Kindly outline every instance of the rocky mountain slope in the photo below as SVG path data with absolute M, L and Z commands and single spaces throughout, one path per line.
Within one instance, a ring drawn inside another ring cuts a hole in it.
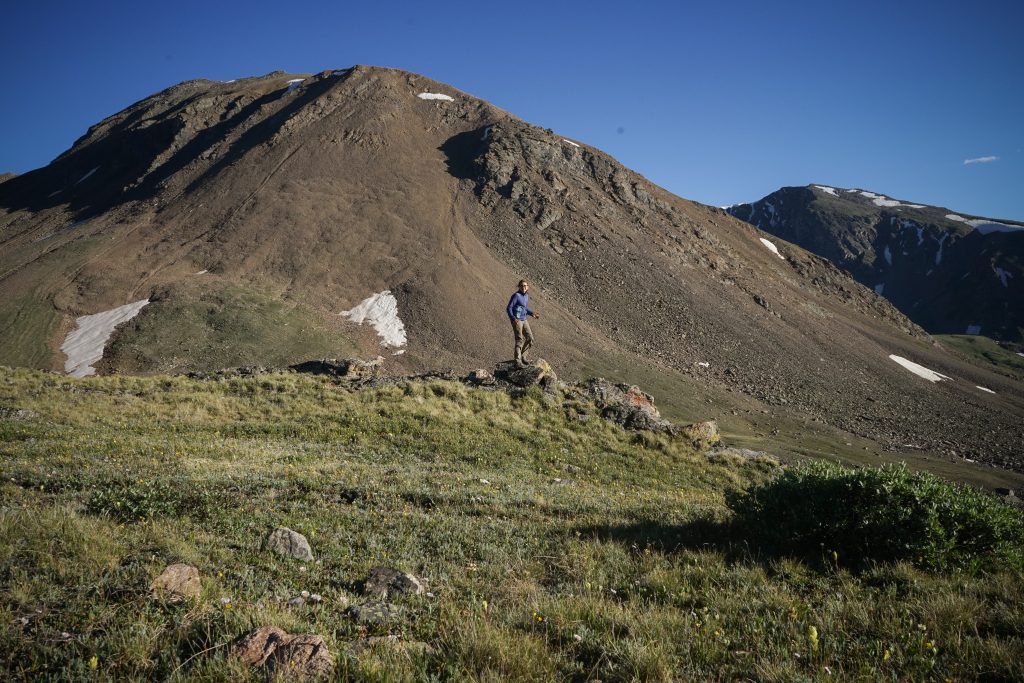
M 997 339 L 1015 342 L 1024 341 L 1024 223 L 956 214 L 948 209 L 895 200 L 869 191 L 814 185 L 784 188 L 756 202 L 728 207 L 730 214 L 826 258 L 850 272 L 859 281 L 891 301 L 902 312 L 931 333 L 982 334 Z
M 360 66 L 312 75 L 275 74 L 231 82 L 191 81 L 170 88 L 100 122 L 50 165 L 0 183 L 0 363 L 76 372 L 175 372 L 251 364 L 282 365 L 318 357 L 383 353 L 394 370 L 488 367 L 511 355 L 511 334 L 503 308 L 519 277 L 531 279 L 539 351 L 569 375 L 588 370 L 626 381 L 636 367 L 663 380 L 660 404 L 679 407 L 689 421 L 721 416 L 727 429 L 771 430 L 784 419 L 807 433 L 858 434 L 886 448 L 908 447 L 1018 467 L 1024 399 L 1020 384 L 947 354 L 894 307 L 823 258 L 769 236 L 723 211 L 673 196 L 594 148 L 535 126 L 442 83 L 397 70 Z M 893 359 L 906 358 L 950 379 L 931 382 Z

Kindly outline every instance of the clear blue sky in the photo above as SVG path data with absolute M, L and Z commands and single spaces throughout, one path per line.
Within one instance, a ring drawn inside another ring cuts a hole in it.
M 1024 1 L 921 2 L 557 2 L 221 2 L 36 1 L 7 3 L 0 26 L 0 63 L 6 85 L 0 92 L 0 171 L 22 172 L 47 164 L 95 122 L 171 84 L 194 78 L 229 79 L 274 71 L 313 72 L 360 63 L 396 67 L 423 74 L 487 100 L 527 120 L 598 147 L 677 195 L 716 206 L 754 200 L 782 186 L 815 183 L 868 189 L 896 197 L 993 217 L 1024 218 Z M 965 160 L 986 157 L 997 160 L 965 164 Z

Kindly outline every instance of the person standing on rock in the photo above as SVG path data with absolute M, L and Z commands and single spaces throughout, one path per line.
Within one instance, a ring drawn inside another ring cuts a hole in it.
M 525 353 L 533 344 L 534 336 L 526 317 L 540 319 L 538 315 L 528 308 L 528 294 L 529 286 L 527 280 L 521 280 L 518 285 L 518 289 L 511 297 L 507 306 L 507 313 L 514 330 L 515 344 L 515 361 L 518 367 L 522 367 L 526 365 Z

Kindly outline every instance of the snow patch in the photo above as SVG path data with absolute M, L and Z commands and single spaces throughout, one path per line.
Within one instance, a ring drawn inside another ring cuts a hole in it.
M 1013 232 L 1024 231 L 1024 226 L 1018 226 L 990 221 L 982 221 L 969 221 L 968 223 L 972 225 L 976 231 L 984 235 L 1000 232 L 1012 233 Z
M 205 269 L 194 273 L 194 276 L 196 276 L 208 273 L 208 270 Z
M 481 141 L 486 141 L 491 135 L 492 131 L 492 128 L 493 127 L 489 126 L 485 128 L 481 138 Z
M 51 198 L 61 193 L 63 191 L 61 190 L 57 190 L 57 191 L 50 193 L 47 197 L 47 198 Z
M 970 335 L 980 335 L 982 329 L 980 325 L 968 325 L 965 331 L 965 334 Z
M 708 368 L 710 367 L 710 363 L 708 362 L 697 362 L 696 365 L 703 368 Z
M 300 78 L 298 79 L 292 79 L 286 82 L 288 86 L 285 94 L 290 93 L 299 87 L 300 85 L 305 79 Z
M 995 267 L 995 271 L 997 275 L 1000 279 L 1003 286 L 1008 288 L 1007 277 L 1012 278 L 1013 274 L 999 267 Z
M 933 382 L 937 382 L 943 380 L 949 380 L 949 377 L 936 372 L 902 357 L 894 355 L 889 355 L 889 358 L 914 374 Z
M 1006 224 L 986 219 L 970 219 L 954 214 L 948 214 L 944 217 L 948 219 L 967 224 L 983 235 L 998 232 L 1009 232 L 1024 231 L 1024 226 Z
M 879 295 L 883 295 L 885 285 L 884 283 L 880 283 L 880 284 L 875 285 L 874 289 L 875 293 Z
M 580 145 L 572 141 L 567 139 L 563 139 L 562 141 L 567 143 L 575 147 L 580 147 Z
M 867 191 L 858 191 L 861 195 L 870 199 L 876 206 L 883 207 L 894 207 L 898 208 L 902 207 L 915 208 L 924 208 L 924 205 L 902 203 L 902 202 L 888 198 L 886 196 Z M 849 190 L 852 192 L 858 190 Z
M 437 93 L 432 93 L 424 92 L 417 95 L 420 99 L 429 100 L 454 101 L 454 98 L 448 95 Z
M 772 242 L 762 237 L 763 238 L 759 238 L 761 243 L 772 252 L 781 259 L 785 260 L 785 258 L 779 251 L 776 245 Z
M 888 245 L 884 248 L 884 257 L 888 265 L 892 266 L 892 254 L 890 249 Z
M 996 392 L 992 390 L 985 387 L 979 386 L 981 385 L 977 385 L 974 387 L 980 390 L 991 394 L 995 394 Z
M 833 196 L 838 196 L 837 190 L 831 187 L 818 185 L 814 185 L 814 187 L 820 190 Z
M 104 347 L 114 331 L 115 327 L 133 318 L 150 302 L 148 298 L 100 313 L 78 317 L 76 329 L 68 334 L 61 348 L 67 357 L 65 364 L 65 371 L 75 377 L 83 377 L 95 374 L 93 364 L 102 359 Z
M 370 296 L 351 309 L 341 312 L 341 314 L 357 324 L 370 323 L 382 339 L 382 346 L 403 347 L 407 341 L 404 325 L 398 315 L 397 300 L 389 289 Z
M 950 233 L 944 233 L 938 241 L 939 247 L 935 259 L 935 264 L 938 265 L 941 263 L 943 250 L 944 242 L 948 237 Z
M 100 166 L 97 166 L 89 171 L 76 182 L 76 186 L 90 177 L 98 170 L 99 170 Z

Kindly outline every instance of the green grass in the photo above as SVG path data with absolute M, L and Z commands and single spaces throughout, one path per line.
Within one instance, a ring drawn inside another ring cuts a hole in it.
M 1017 380 L 1024 380 L 1024 357 L 1002 347 L 990 338 L 978 335 L 935 335 L 942 345 L 955 351 L 968 359 L 984 367 Z
M 725 496 L 768 481 L 777 469 L 771 461 L 710 458 L 667 436 L 629 433 L 599 419 L 568 419 L 559 397 L 533 390 L 518 398 L 443 381 L 415 382 L 354 392 L 337 389 L 321 378 L 286 373 L 206 382 L 177 377 L 106 377 L 77 380 L 35 371 L 0 369 L 0 454 L 0 643 L 0 669 L 12 680 L 260 680 L 226 657 L 230 642 L 257 626 L 273 624 L 293 633 L 318 633 L 337 656 L 337 680 L 569 680 L 1020 680 L 1024 675 L 1024 599 L 1020 572 L 934 573 L 899 562 L 851 568 L 759 554 L 752 540 L 731 534 Z M 392 565 L 425 578 L 432 595 L 400 599 L 401 614 L 391 626 L 362 631 L 343 611 L 344 601 L 360 603 L 359 582 L 378 564 Z M 149 582 L 175 560 L 195 563 L 203 576 L 203 595 L 194 602 L 168 604 L 148 594 Z M 281 524 L 309 537 L 317 562 L 284 560 L 260 550 L 264 536 Z M 382 647 L 351 655 L 351 642 L 388 632 L 431 645 L 432 651 L 410 653 Z M 322 606 L 288 609 L 284 603 L 303 589 L 324 595 Z
M 355 346 L 339 334 L 338 321 L 327 320 L 323 315 L 299 304 L 268 296 L 257 291 L 217 280 L 209 276 L 190 283 L 173 285 L 129 324 L 119 329 L 104 355 L 104 363 L 123 372 L 139 373 L 180 372 L 187 370 L 211 370 L 257 364 L 281 367 L 312 358 L 352 356 L 356 351 Z

